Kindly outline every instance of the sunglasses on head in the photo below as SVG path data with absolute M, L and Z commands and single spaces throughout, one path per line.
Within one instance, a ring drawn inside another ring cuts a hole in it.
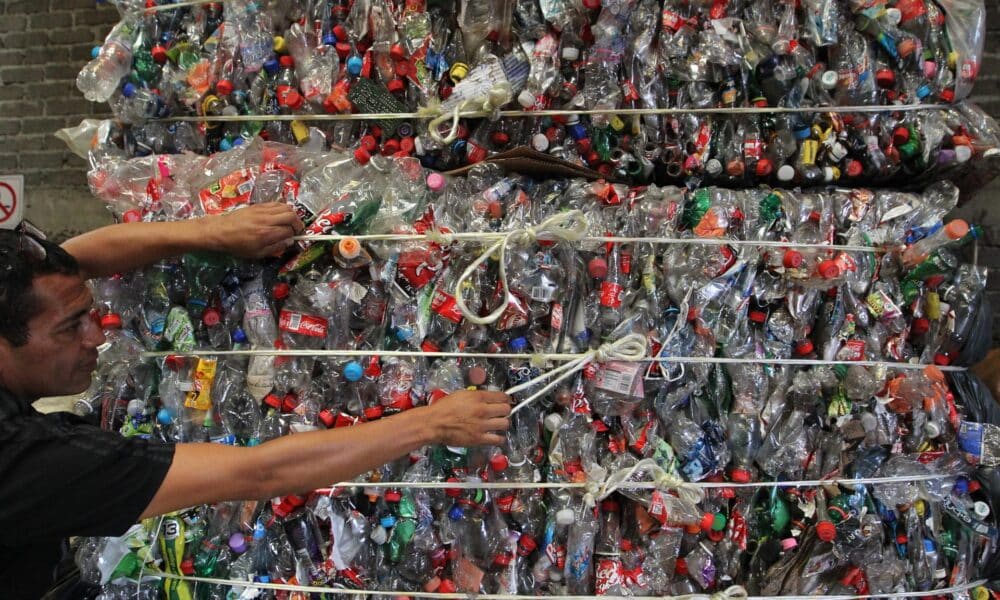
M 14 252 L 20 260 L 26 260 L 36 263 L 44 261 L 47 255 L 46 248 L 38 241 L 47 239 L 43 232 L 26 220 L 22 220 L 15 229 L 0 234 L 0 240 L 4 240 L 0 247 L 0 255 L 9 255 Z M 7 271 L 14 268 L 12 262 L 4 261 Z

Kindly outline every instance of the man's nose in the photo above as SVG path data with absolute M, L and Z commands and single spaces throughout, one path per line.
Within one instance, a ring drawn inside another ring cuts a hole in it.
M 85 329 L 84 341 L 87 347 L 97 347 L 101 345 L 107 340 L 103 329 L 100 324 L 99 318 L 95 310 L 90 313 L 90 318 L 86 320 Z

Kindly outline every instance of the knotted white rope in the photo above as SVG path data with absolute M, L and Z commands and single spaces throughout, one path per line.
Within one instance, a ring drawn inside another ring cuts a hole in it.
M 546 394 L 561 382 L 583 369 L 592 362 L 597 362 L 601 363 L 613 360 L 634 362 L 644 359 L 647 352 L 647 341 L 644 335 L 633 333 L 614 341 L 606 343 L 595 349 L 588 351 L 575 360 L 565 363 L 544 373 L 538 377 L 512 387 L 505 391 L 509 396 L 526 390 L 548 379 L 553 379 L 543 387 L 513 407 L 511 414 L 515 413 Z
M 675 492 L 680 500 L 695 507 L 705 498 L 704 488 L 689 482 L 665 470 L 651 458 L 643 458 L 630 467 L 626 467 L 613 472 L 602 478 L 595 487 L 590 487 L 588 480 L 586 499 L 593 504 L 606 498 L 619 489 L 629 486 L 633 477 L 641 473 L 647 473 L 657 490 Z
M 474 261 L 468 266 L 457 281 L 453 292 L 457 305 L 465 319 L 479 325 L 493 324 L 506 310 L 510 300 L 510 295 L 506 267 L 506 251 L 509 244 L 518 242 L 531 243 L 538 239 L 552 240 L 575 241 L 582 239 L 588 229 L 588 221 L 581 210 L 572 210 L 551 216 L 536 226 L 513 230 L 492 244 Z M 480 317 L 472 312 L 467 306 L 462 293 L 464 284 L 483 263 L 499 249 L 499 277 L 502 288 L 502 302 L 495 310 L 485 317 Z
M 418 112 L 422 117 L 440 113 L 428 123 L 428 134 L 437 144 L 448 145 L 457 138 L 459 131 L 459 122 L 464 112 L 480 112 L 488 114 L 492 114 L 513 99 L 512 88 L 506 80 L 493 85 L 484 96 L 468 99 L 456 104 L 450 113 L 441 111 L 440 106 L 430 106 L 422 108 Z M 451 122 L 447 135 L 441 136 L 440 126 L 450 118 Z

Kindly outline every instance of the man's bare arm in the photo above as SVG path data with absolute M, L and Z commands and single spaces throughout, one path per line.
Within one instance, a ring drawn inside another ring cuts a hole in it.
M 444 444 L 458 446 L 494 445 L 502 443 L 502 433 L 509 425 L 510 404 L 507 396 L 499 392 L 460 391 L 447 397 L 428 407 L 419 407 L 391 417 L 353 427 L 288 435 L 251 448 L 239 448 L 216 444 L 179 444 L 167 476 L 142 516 L 144 518 L 199 504 L 231 500 L 258 499 L 305 492 L 355 477 L 428 444 Z
M 285 249 L 292 243 L 291 236 L 301 232 L 303 225 L 290 207 L 280 203 L 266 203 L 252 206 L 229 213 L 176 222 L 126 223 L 107 226 L 83 234 L 65 242 L 62 247 L 79 261 L 84 278 L 101 277 L 140 268 L 164 258 L 194 251 L 214 251 L 252 258 L 271 256 Z

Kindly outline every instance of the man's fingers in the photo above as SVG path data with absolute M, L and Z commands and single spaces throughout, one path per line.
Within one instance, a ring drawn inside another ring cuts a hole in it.
M 510 396 L 503 392 L 495 391 L 482 391 L 480 394 L 482 399 L 488 403 L 495 403 L 510 404 L 511 400 Z
M 505 437 L 495 434 L 483 434 L 479 439 L 479 445 L 500 446 L 505 442 Z
M 492 418 L 485 421 L 485 427 L 487 431 L 498 432 L 508 431 L 510 424 L 510 420 L 506 418 Z
M 268 257 L 282 254 L 293 243 L 293 240 L 284 240 L 267 245 L 260 249 L 260 251 L 254 255 L 261 257 Z
M 484 411 L 487 417 L 491 418 L 498 417 L 506 417 L 510 415 L 511 411 L 510 405 L 493 403 L 494 404 L 487 404 Z

